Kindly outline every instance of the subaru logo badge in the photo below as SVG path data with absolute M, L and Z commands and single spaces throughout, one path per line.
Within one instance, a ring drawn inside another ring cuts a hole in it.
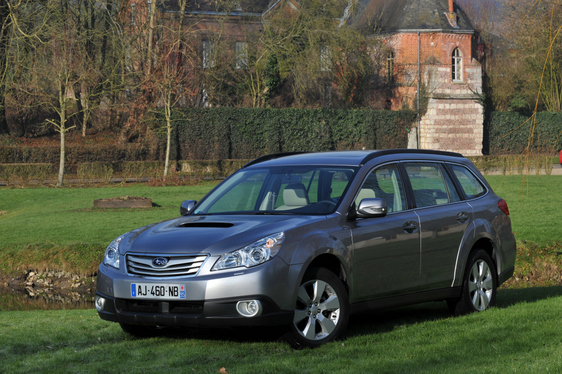
M 152 264 L 157 267 L 163 267 L 167 265 L 168 263 L 168 259 L 161 257 L 157 257 L 152 260 Z

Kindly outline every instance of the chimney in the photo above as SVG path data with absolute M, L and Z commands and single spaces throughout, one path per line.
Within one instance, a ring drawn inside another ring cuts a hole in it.
M 449 10 L 446 14 L 447 19 L 450 25 L 454 28 L 458 28 L 457 21 L 457 16 L 455 12 L 454 11 L 453 0 L 448 0 L 448 6 Z

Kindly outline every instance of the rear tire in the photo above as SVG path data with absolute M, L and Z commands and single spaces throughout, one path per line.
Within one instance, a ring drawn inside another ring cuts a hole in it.
M 461 298 L 447 301 L 451 313 L 456 316 L 487 310 L 495 304 L 497 288 L 497 273 L 495 265 L 486 251 L 478 249 L 471 253 L 468 260 L 462 287 Z
M 284 339 L 293 347 L 298 349 L 305 348 L 314 348 L 336 339 L 342 335 L 346 328 L 349 317 L 349 301 L 347 292 L 342 282 L 335 274 L 324 268 L 312 268 L 307 271 L 299 288 L 295 309 L 293 323 Z

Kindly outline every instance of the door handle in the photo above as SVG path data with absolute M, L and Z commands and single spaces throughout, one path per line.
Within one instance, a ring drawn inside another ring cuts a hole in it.
M 460 212 L 462 213 L 458 213 L 456 218 L 458 222 L 462 224 L 466 223 L 469 219 L 470 218 L 468 213 L 464 212 Z
M 408 221 L 410 222 L 406 222 L 403 226 L 403 230 L 408 233 L 413 233 L 417 231 L 418 230 L 418 226 L 416 222 L 412 221 Z

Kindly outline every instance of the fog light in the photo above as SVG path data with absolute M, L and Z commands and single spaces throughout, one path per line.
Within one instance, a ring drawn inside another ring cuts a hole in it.
M 95 306 L 97 311 L 99 312 L 103 310 L 105 302 L 105 299 L 101 297 L 96 295 L 95 300 Z
M 241 301 L 237 303 L 236 308 L 239 314 L 245 317 L 254 317 L 260 315 L 262 311 L 262 306 L 259 300 L 247 300 L 245 301 Z

